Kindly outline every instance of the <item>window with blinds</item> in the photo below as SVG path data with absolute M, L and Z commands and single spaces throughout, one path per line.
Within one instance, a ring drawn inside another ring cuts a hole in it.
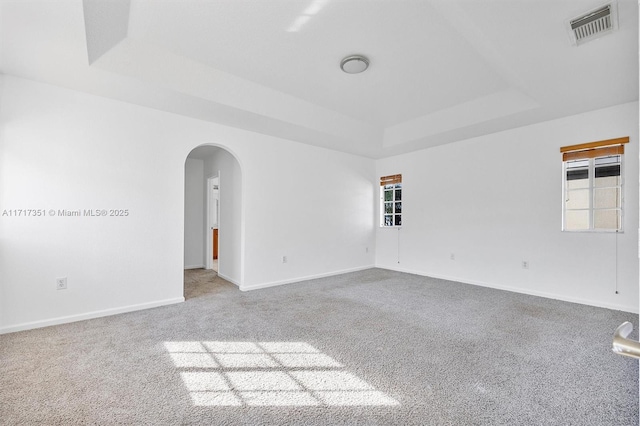
M 402 174 L 397 174 L 395 175 L 385 176 L 380 178 L 380 227 L 400 227 L 402 224 Z
M 563 161 L 563 231 L 613 231 L 617 232 L 622 230 L 623 206 L 623 168 L 624 144 L 628 143 L 629 137 L 621 138 L 562 147 Z

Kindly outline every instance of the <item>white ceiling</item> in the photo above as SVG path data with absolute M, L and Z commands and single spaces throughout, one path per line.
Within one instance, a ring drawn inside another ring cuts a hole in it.
M 578 47 L 570 45 L 566 21 L 605 2 L 598 0 L 135 0 L 0 0 L 1 72 L 38 80 L 171 112 L 355 154 L 379 158 L 622 103 L 638 100 L 638 1 L 618 0 L 619 31 Z M 340 70 L 339 62 L 345 55 L 364 54 L 370 59 L 370 69 L 361 75 L 347 75 Z

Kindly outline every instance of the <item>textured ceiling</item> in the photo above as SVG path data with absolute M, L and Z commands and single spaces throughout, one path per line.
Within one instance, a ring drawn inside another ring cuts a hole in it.
M 374 158 L 388 156 L 631 101 L 638 100 L 638 3 L 634 0 L 618 0 L 619 31 L 578 47 L 570 45 L 566 21 L 604 3 L 587 0 L 433 0 L 193 0 L 189 1 L 111 0 L 35 0 L 26 2 L 0 1 L 2 46 L 1 71 L 201 119 Z M 367 55 L 372 66 L 359 76 L 342 73 L 338 64 L 343 57 L 355 53 Z

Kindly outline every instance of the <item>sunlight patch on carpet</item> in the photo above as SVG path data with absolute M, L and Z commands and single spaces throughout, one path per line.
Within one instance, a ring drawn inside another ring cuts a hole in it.
M 195 406 L 396 406 L 400 403 L 345 369 L 344 365 L 305 342 L 165 342 L 165 346 Z

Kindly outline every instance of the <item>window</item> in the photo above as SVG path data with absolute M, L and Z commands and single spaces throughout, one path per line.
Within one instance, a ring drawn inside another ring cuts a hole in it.
M 402 177 L 401 173 L 396 175 L 386 176 L 380 178 L 380 227 L 400 227 L 402 224 Z
M 610 140 L 570 146 L 561 148 L 563 155 L 563 231 L 622 231 L 622 200 L 622 168 L 624 149 L 623 144 L 628 142 L 628 137 Z

